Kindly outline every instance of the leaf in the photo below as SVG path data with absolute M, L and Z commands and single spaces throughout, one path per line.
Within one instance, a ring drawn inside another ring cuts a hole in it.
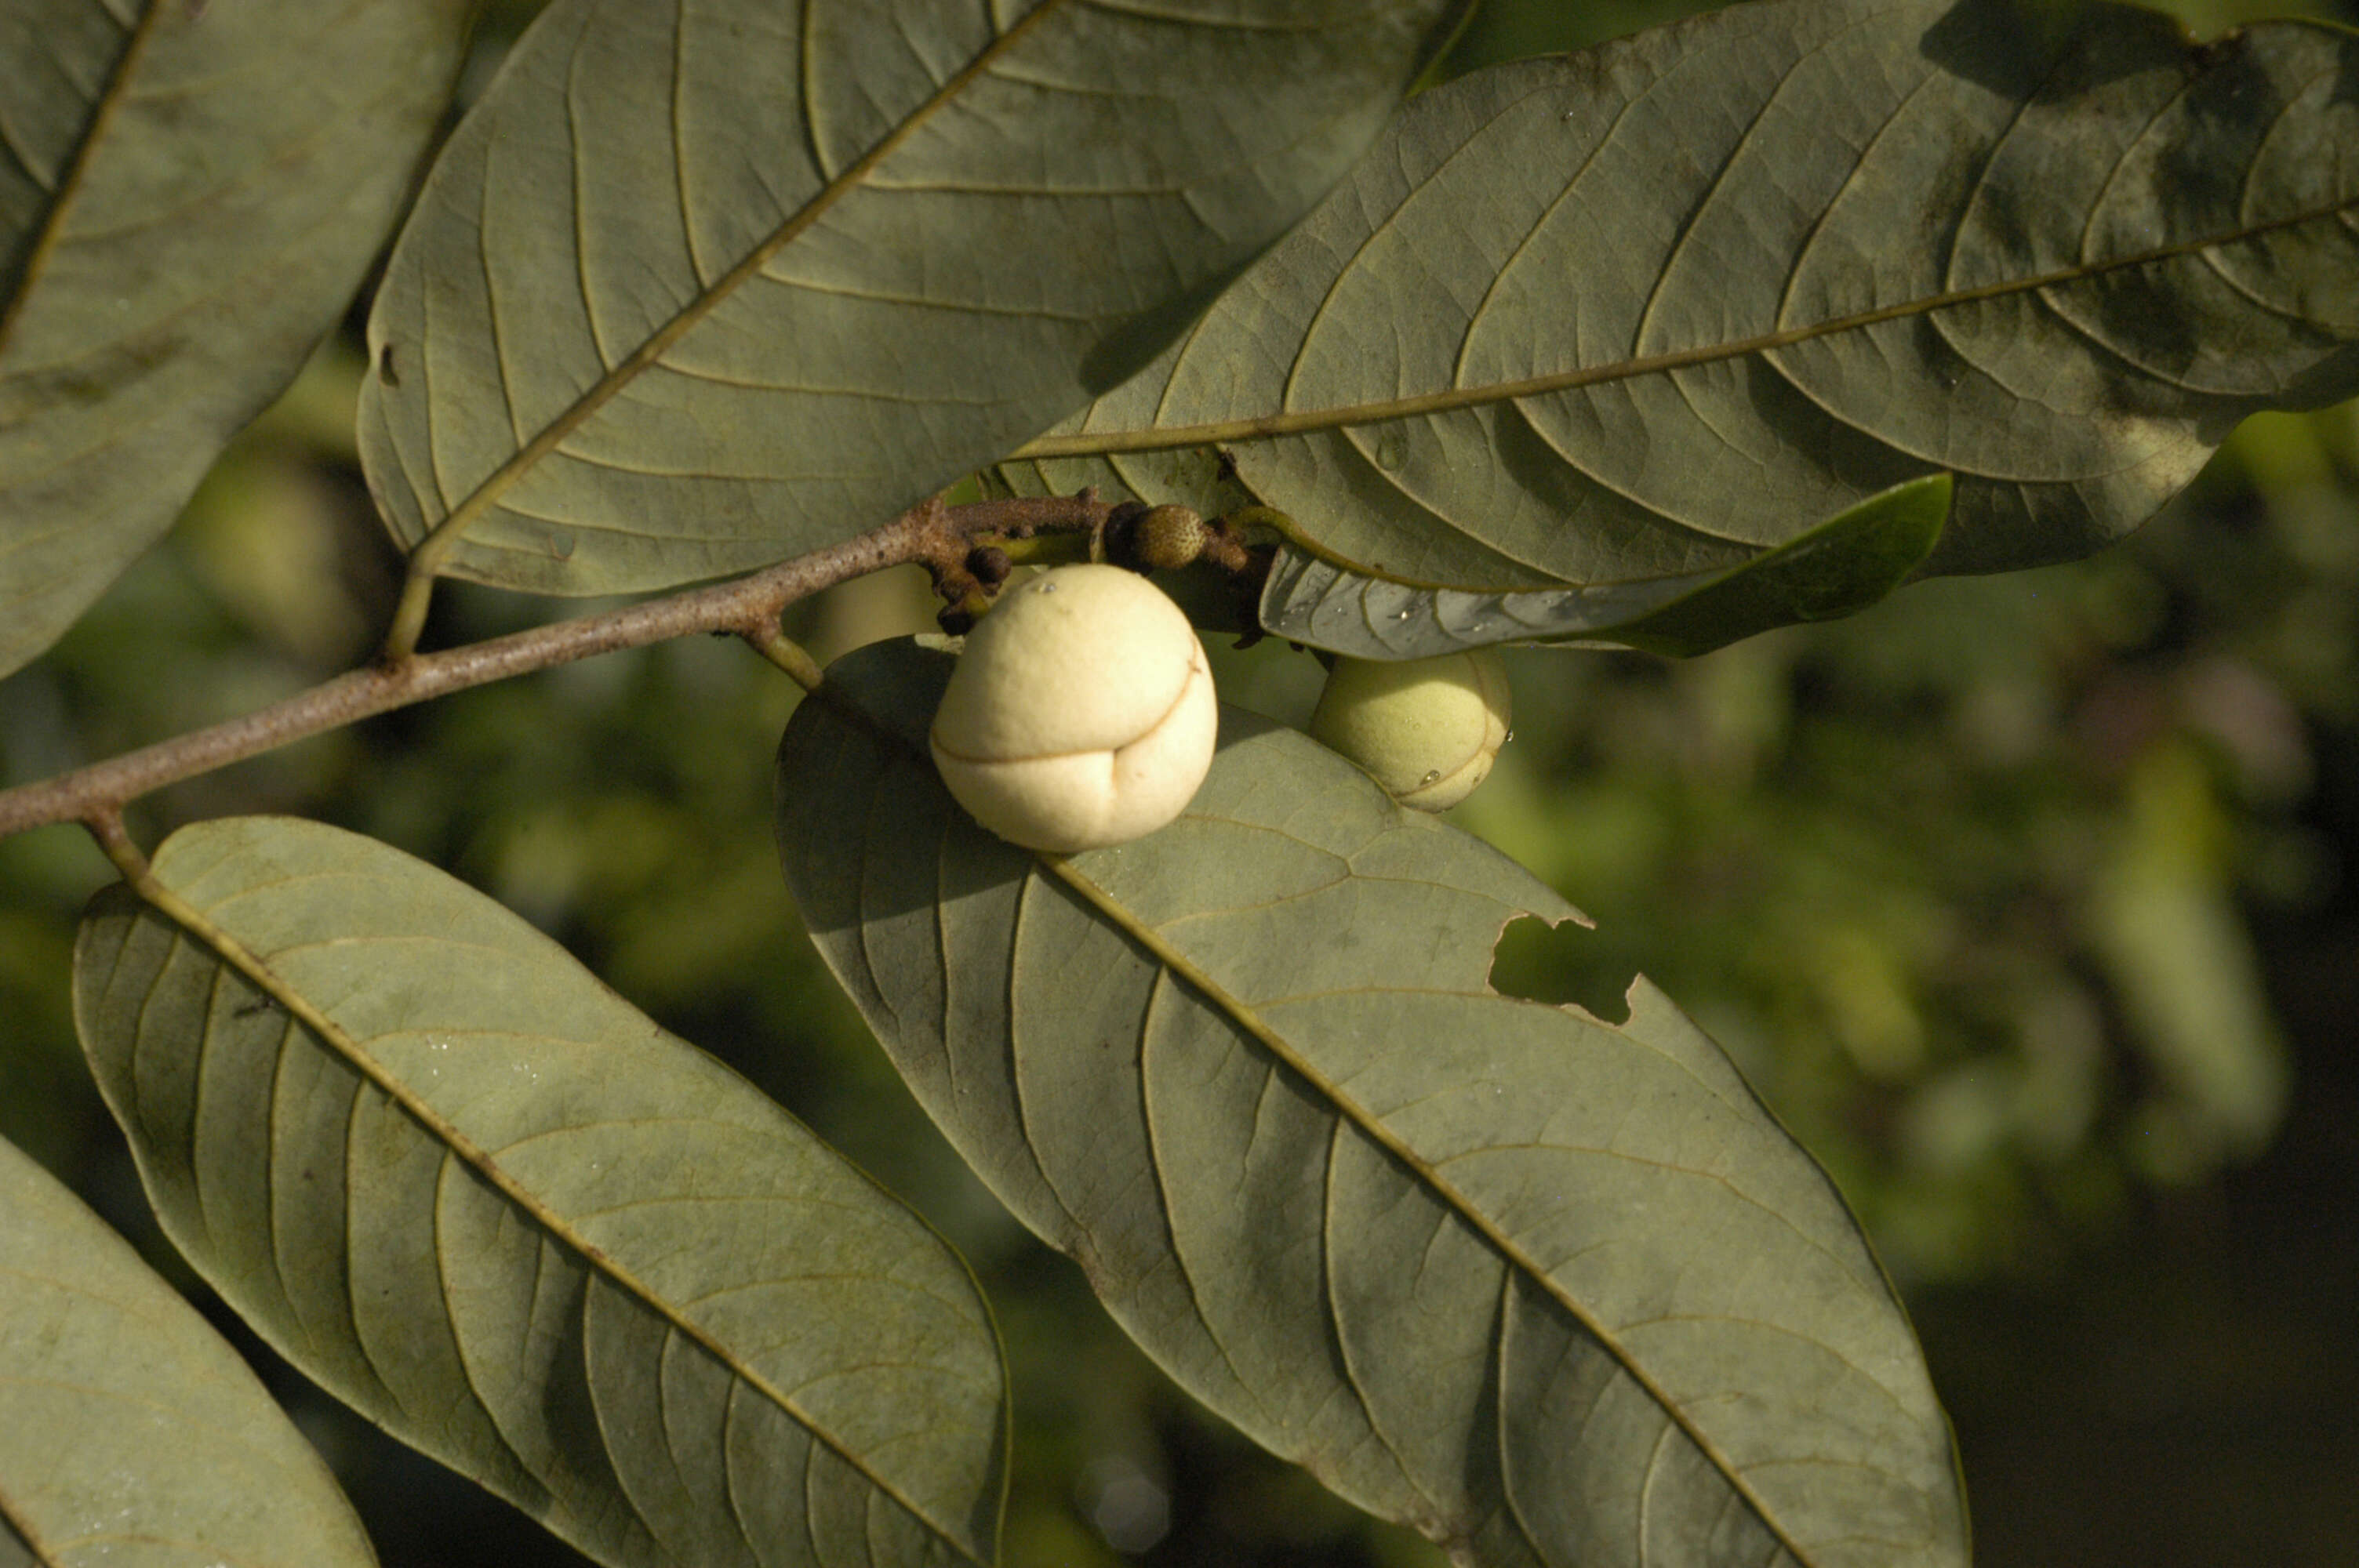
M 661 587 L 766 564 L 875 526 L 1121 381 L 1201 303 L 1200 295 L 1302 214 L 1372 137 L 1465 0 L 1257 0 L 1132 6 L 1056 0 L 1018 6 L 724 1 L 699 7 L 556 0 L 447 147 L 396 253 L 369 329 L 376 373 L 363 400 L 362 450 L 374 490 L 413 567 L 544 593 L 587 594 Z
M 790 886 L 821 949 L 932 1116 L 1023 1221 L 1079 1260 L 1121 1324 L 1196 1397 L 1360 1506 L 1413 1525 L 1481 1564 L 1962 1565 L 1965 1525 L 1948 1431 L 1900 1306 L 1826 1175 L 1776 1126 L 1714 1045 L 1643 980 L 1625 1027 L 1489 989 L 1492 943 L 1514 917 L 1579 918 L 1514 864 L 1451 827 L 1395 807 L 1364 775 L 1304 737 L 1226 710 L 1223 750 L 1190 810 L 1169 828 L 1113 850 L 1037 859 L 978 829 L 941 790 L 920 741 L 949 660 L 887 643 L 840 660 L 781 744 L 779 840 Z
M 2134 1156 L 2150 1171 L 2187 1181 L 2223 1160 L 2251 1160 L 2267 1148 L 2288 1108 L 2290 1067 L 2255 946 L 2237 901 L 2235 875 L 2225 847 L 2234 838 L 2211 762 L 2184 743 L 2149 745 L 2128 765 L 2126 810 L 2101 853 L 2090 890 L 2088 914 L 2095 946 L 2150 1070 Z
M 172 520 L 230 436 L 282 390 L 342 313 L 378 251 L 448 98 L 473 8 L 468 0 L 14 0 L 0 19 L 0 676 L 44 650 Z
M 366 1568 L 376 1562 L 364 1530 L 317 1454 L 279 1411 L 244 1360 L 125 1241 L 12 1143 L 0 1143 L 0 1563 L 66 1568 L 102 1563 L 119 1568 L 202 1563 L 226 1568 Z
M 1943 473 L 1905 482 L 1734 568 L 1723 572 L 1659 578 L 1639 584 L 1486 595 L 1417 589 L 1346 571 L 1314 557 L 1288 551 L 1277 560 L 1262 603 L 1277 608 L 1268 631 L 1299 643 L 1381 650 L 1383 658 L 1419 658 L 1511 638 L 1561 636 L 1566 626 L 1583 620 L 1609 628 L 1611 640 L 1665 654 L 1694 655 L 1777 626 L 1854 614 L 1901 585 L 1935 546 L 1950 511 L 1952 477 Z
M 1892 487 L 1942 471 L 1956 475 L 1951 518 L 1920 574 L 2004 570 L 2084 555 L 2130 532 L 2190 480 L 2236 421 L 2257 409 L 2321 406 L 2359 389 L 2359 38 L 2324 23 L 2266 23 L 2200 46 L 2158 15 L 2098 5 L 2059 49 L 2035 49 L 2029 20 L 1994 0 L 1789 0 L 1731 9 L 1571 56 L 1493 68 L 1416 98 L 1321 210 L 1254 265 L 1160 361 L 1002 470 L 1017 490 L 1098 485 L 1180 501 L 1206 485 L 1207 460 L 1166 493 L 1178 454 L 1213 452 L 1243 492 L 1288 519 L 1262 622 L 1352 655 L 1394 657 L 1386 618 L 1405 609 L 1433 630 L 1418 652 L 1484 641 L 1616 636 L 1632 615 L 1777 548 Z M 1337 612 L 1358 598 L 1384 613 Z
M 364 838 L 315 824 L 255 816 L 193 825 L 165 842 L 138 893 L 117 886 L 95 899 L 76 952 L 76 1018 L 103 1090 L 126 1131 L 165 1230 L 231 1303 L 289 1359 L 397 1436 L 471 1476 L 607 1564 L 900 1564 L 989 1560 L 1003 1492 L 1006 1413 L 1003 1370 L 984 1303 L 960 1261 L 923 1224 L 734 1073 L 658 1029 L 519 918 L 429 867 Z

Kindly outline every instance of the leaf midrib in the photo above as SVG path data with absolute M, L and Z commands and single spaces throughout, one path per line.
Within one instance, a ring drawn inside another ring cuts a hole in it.
M 1046 17 L 1061 9 L 1067 0 L 1040 0 L 856 160 L 826 184 L 766 239 L 625 357 L 590 385 L 572 403 L 488 475 L 416 546 L 411 554 L 410 573 L 420 578 L 434 573 L 463 539 L 465 532 L 495 506 L 506 492 L 743 286 L 759 274 L 767 262 L 863 184 L 881 163 Z
M 1250 1004 L 1233 994 L 1063 856 L 1037 855 L 1036 861 L 1079 895 L 1276 1056 L 1280 1062 L 1319 1090 L 1341 1115 L 1418 1176 L 1452 1212 L 1576 1319 L 1690 1440 L 1787 1552 L 1800 1563 L 1812 1561 L 1719 1446 L 1694 1424 L 1677 1401 L 1629 1357 L 1617 1338 L 1553 1280 L 1529 1254 L 1386 1125 L 1315 1069 Z
M 985 1563 L 968 1550 L 962 1539 L 869 1465 L 865 1459 L 719 1342 L 712 1333 L 672 1308 L 671 1304 L 604 1250 L 580 1236 L 505 1170 L 492 1153 L 452 1125 L 360 1045 L 358 1041 L 228 932 L 160 881 L 152 871 L 130 882 L 133 892 L 260 988 L 443 1145 L 584 1262 L 712 1355 L 734 1376 L 766 1398 L 968 1563 Z
M 153 37 L 167 0 L 148 0 L 147 9 L 139 17 L 90 111 L 89 119 L 66 171 L 51 196 L 40 233 L 27 253 L 11 297 L 0 306 L 0 360 L 5 360 L 10 336 L 22 316 L 60 235 L 63 224 L 109 127 L 128 91 L 129 82 Z
M 1938 294 L 1752 337 L 1525 378 L 1395 398 L 1189 425 L 1039 438 L 1015 450 L 1005 461 L 1093 457 L 1241 444 L 1448 413 L 1749 357 L 1807 341 L 1914 317 L 2095 278 L 2114 272 L 2144 266 L 2359 211 L 2357 197 L 2278 218 L 2094 263 L 2084 263 L 2020 278 Z

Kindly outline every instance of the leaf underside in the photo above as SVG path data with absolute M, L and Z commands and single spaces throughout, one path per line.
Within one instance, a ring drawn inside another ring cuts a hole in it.
M 472 1476 L 609 1565 L 901 1564 L 989 1561 L 1004 1484 L 1006 1400 L 995 1338 L 972 1279 L 940 1238 L 747 1083 L 648 1022 L 514 914 L 421 862 L 343 831 L 287 819 L 243 817 L 185 827 L 163 845 L 142 896 L 118 886 L 95 899 L 76 953 L 76 1011 L 83 1043 L 168 1234 L 234 1306 L 294 1363 L 397 1436 Z
M 2096 5 L 2060 45 L 2036 49 L 2033 17 L 1993 0 L 1793 0 L 1734 7 L 1572 56 L 1495 67 L 1416 98 L 1321 209 L 1253 267 L 1156 363 L 998 470 L 1017 492 L 1099 487 L 1215 508 L 1241 494 L 1291 519 L 1260 614 L 1270 631 L 1363 657 L 1418 656 L 1485 642 L 1601 638 L 1894 487 L 1937 473 L 1955 475 L 1952 514 L 1919 574 L 1996 571 L 2082 556 L 2132 531 L 2190 480 L 2236 421 L 2257 409 L 2321 406 L 2359 388 L 2359 37 L 2325 23 L 2266 23 L 2201 46 L 2158 14 Z
M 15 0 L 0 16 L 0 676 L 42 652 L 172 520 L 230 437 L 283 388 L 342 313 L 383 242 L 448 97 L 473 12 L 472 0 L 255 0 L 208 8 L 174 0 Z
M 1309 740 L 1229 709 L 1212 774 L 1176 824 L 1117 849 L 1038 859 L 984 832 L 950 800 L 927 760 L 922 739 L 948 659 L 890 643 L 841 660 L 781 744 L 779 841 L 788 881 L 818 944 L 929 1110 L 1020 1219 L 1079 1260 L 1117 1319 L 1184 1387 L 1261 1443 L 1377 1515 L 1409 1523 L 1480 1564 L 1963 1564 L 1963 1513 L 1947 1429 L 1901 1309 L 1831 1184 L 1764 1111 L 1716 1047 L 1642 980 L 1625 1027 L 1490 990 L 1491 942 L 1517 915 L 1576 919 L 1571 908 L 1476 839 L 1394 805 L 1363 774 Z
M 1071 0 L 993 7 L 963 3 L 556 0 L 528 31 L 443 154 L 394 256 L 369 327 L 375 373 L 363 397 L 362 457 L 397 540 L 439 571 L 519 589 L 572 595 L 652 589 L 772 563 L 870 529 L 1118 383 L 1177 330 L 1212 286 L 1310 207 L 1373 135 L 1464 0 L 1200 0 L 1143 7 Z
M 237 1352 L 96 1216 L 13 1144 L 0 1141 L 0 1566 L 156 1568 L 195 1563 L 317 1568 L 373 1568 L 375 1560 L 361 1526 L 319 1455 L 278 1409 Z

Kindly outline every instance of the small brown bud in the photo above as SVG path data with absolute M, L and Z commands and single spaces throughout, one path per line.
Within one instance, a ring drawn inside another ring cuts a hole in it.
M 988 587 L 995 587 L 1006 581 L 1012 570 L 1012 563 L 1006 550 L 994 546 L 981 546 L 971 551 L 965 560 L 966 568 L 979 582 Z
M 1131 554 L 1141 567 L 1150 569 L 1169 569 L 1189 566 L 1201 555 L 1206 538 L 1205 525 L 1200 514 L 1187 507 L 1169 504 L 1153 507 L 1137 518 L 1132 533 Z
M 990 600 L 980 589 L 970 589 L 954 601 L 947 604 L 937 614 L 937 622 L 944 633 L 954 636 L 963 635 L 972 629 L 990 609 Z

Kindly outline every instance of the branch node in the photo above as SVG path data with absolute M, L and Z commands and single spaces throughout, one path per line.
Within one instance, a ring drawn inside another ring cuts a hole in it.
M 995 589 L 1004 583 L 1012 572 L 1014 564 L 1007 551 L 1000 546 L 990 545 L 979 545 L 968 553 L 964 563 L 966 570 L 980 583 L 988 589 Z

